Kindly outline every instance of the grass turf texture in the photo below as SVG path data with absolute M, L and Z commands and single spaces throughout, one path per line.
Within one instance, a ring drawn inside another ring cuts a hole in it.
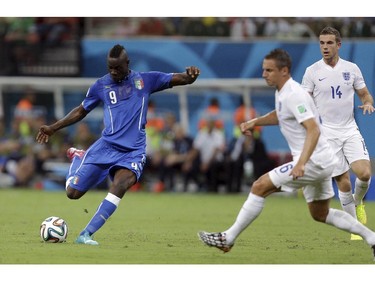
M 126 194 L 116 212 L 94 236 L 101 245 L 95 246 L 73 244 L 76 237 L 92 216 L 98 205 L 107 193 L 93 190 L 79 200 L 68 200 L 64 192 L 51 192 L 23 189 L 2 189 L 0 193 L 1 248 L 0 264 L 141 264 L 197 265 L 274 264 L 373 264 L 372 252 L 364 241 L 350 241 L 350 234 L 336 229 L 330 226 L 313 221 L 309 214 L 305 201 L 301 196 L 295 197 L 272 196 L 266 199 L 265 208 L 256 221 L 241 234 L 231 252 L 224 254 L 219 250 L 205 246 L 198 238 L 196 233 L 200 230 L 213 231 L 224 230 L 232 224 L 247 195 L 166 193 L 158 194 L 138 192 Z M 59 216 L 66 220 L 69 228 L 67 242 L 59 244 L 42 243 L 39 234 L 39 224 L 48 216 Z M 375 202 L 366 202 L 369 228 L 375 229 Z M 331 207 L 340 208 L 339 201 L 333 199 Z

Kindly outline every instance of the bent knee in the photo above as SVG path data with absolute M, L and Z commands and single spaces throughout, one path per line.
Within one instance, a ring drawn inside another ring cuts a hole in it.
M 371 169 L 371 165 L 369 161 L 361 160 L 353 163 L 352 164 L 352 169 L 357 178 L 361 180 L 362 181 L 366 182 L 370 180 L 372 172 Z
M 82 197 L 84 193 L 83 193 L 68 186 L 66 190 L 66 196 L 70 199 L 74 200 L 78 199 Z
M 266 197 L 271 194 L 278 191 L 278 189 L 273 185 L 268 176 L 267 177 L 264 175 L 258 179 L 253 183 L 251 188 L 251 192 L 257 195 L 262 197 Z
M 370 180 L 371 176 L 371 172 L 366 170 L 365 170 L 361 171 L 361 172 L 357 174 L 357 178 L 362 181 L 364 182 L 368 182 Z

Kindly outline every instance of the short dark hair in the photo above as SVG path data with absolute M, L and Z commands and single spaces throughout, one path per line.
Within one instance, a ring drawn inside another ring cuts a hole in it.
M 265 56 L 265 59 L 272 59 L 276 61 L 276 65 L 278 69 L 280 69 L 284 67 L 287 67 L 290 73 L 292 65 L 292 61 L 290 56 L 288 52 L 283 49 L 279 48 L 277 48 L 273 50 L 270 53 Z
M 341 37 L 340 32 L 336 29 L 330 26 L 323 28 L 321 32 L 320 31 L 320 35 L 333 35 L 335 36 L 335 40 L 337 43 L 341 42 Z
M 124 51 L 126 55 L 126 51 L 124 47 L 124 46 L 117 44 L 115 45 L 111 48 L 111 49 L 109 53 L 109 57 L 114 58 L 118 58 L 121 54 Z

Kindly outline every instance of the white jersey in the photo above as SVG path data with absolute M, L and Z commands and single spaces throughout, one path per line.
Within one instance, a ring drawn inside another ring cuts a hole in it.
M 312 93 L 313 98 L 322 119 L 322 125 L 332 129 L 341 129 L 341 131 L 346 131 L 349 129 L 357 129 L 357 125 L 354 118 L 354 98 L 355 90 L 363 89 L 366 85 L 359 67 L 353 63 L 339 58 L 338 62 L 333 68 L 325 63 L 323 59 L 313 64 L 306 69 L 302 82 L 302 86 L 307 92 Z
M 220 151 L 223 151 L 225 146 L 225 136 L 223 132 L 215 128 L 210 134 L 206 129 L 201 129 L 198 133 L 193 143 L 193 147 L 200 151 L 201 161 L 205 163 L 209 162 L 217 149 Z M 220 152 L 216 154 L 216 160 L 219 161 L 223 160 L 223 154 Z
M 297 82 L 290 78 L 284 85 L 280 91 L 276 90 L 275 99 L 275 107 L 281 131 L 286 139 L 294 159 L 298 159 L 303 149 L 306 136 L 306 129 L 300 124 L 303 122 L 311 118 L 315 118 L 319 126 L 319 115 L 311 97 Z M 310 159 L 313 163 L 322 167 L 328 167 L 334 160 L 334 155 L 332 150 L 324 135 L 321 133 L 316 147 Z

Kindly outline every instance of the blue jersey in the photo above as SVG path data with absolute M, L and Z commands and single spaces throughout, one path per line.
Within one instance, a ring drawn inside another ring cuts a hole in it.
M 139 72 L 131 71 L 128 77 L 118 84 L 108 74 L 100 78 L 90 87 L 82 104 L 85 110 L 89 112 L 100 104 L 103 104 L 104 116 L 104 128 L 102 132 L 102 138 L 107 142 L 121 150 L 125 151 L 145 149 L 146 145 L 146 137 L 145 128 L 147 121 L 148 100 L 151 94 L 171 87 L 170 83 L 173 74 L 153 71 L 149 72 Z

